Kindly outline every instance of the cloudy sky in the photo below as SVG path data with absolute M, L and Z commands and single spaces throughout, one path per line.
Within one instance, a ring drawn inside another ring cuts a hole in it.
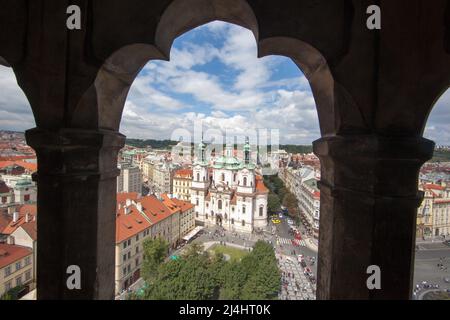
M 178 38 L 171 49 L 171 62 L 153 61 L 146 65 L 132 86 L 124 110 L 120 131 L 129 137 L 138 138 L 165 139 L 169 138 L 178 139 L 179 135 L 187 132 L 194 133 L 194 125 L 201 125 L 204 130 L 241 135 L 246 134 L 250 130 L 279 130 L 281 143 L 298 144 L 309 144 L 319 137 L 318 121 L 313 97 L 308 82 L 295 64 L 289 58 L 274 56 L 257 59 L 256 42 L 251 32 L 243 28 L 222 22 L 213 22 L 191 31 Z M 0 129 L 15 130 L 24 130 L 35 126 L 26 98 L 18 87 L 10 69 L 0 66 Z M 439 101 L 434 110 L 428 124 L 426 135 L 441 144 L 450 145 L 450 89 Z

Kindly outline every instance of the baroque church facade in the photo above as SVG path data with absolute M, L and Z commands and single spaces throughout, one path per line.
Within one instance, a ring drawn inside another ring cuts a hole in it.
M 196 224 L 206 226 L 219 225 L 228 230 L 247 233 L 264 230 L 267 226 L 267 216 L 268 190 L 264 184 L 262 176 L 258 175 L 256 171 L 256 165 L 250 162 L 250 146 L 247 140 L 244 149 L 244 157 L 243 161 L 234 156 L 233 148 L 227 147 L 225 155 L 215 159 L 211 164 L 205 160 L 205 152 L 206 146 L 202 143 L 198 146 L 199 156 L 193 167 L 193 177 L 191 191 L 191 203 L 195 205 Z

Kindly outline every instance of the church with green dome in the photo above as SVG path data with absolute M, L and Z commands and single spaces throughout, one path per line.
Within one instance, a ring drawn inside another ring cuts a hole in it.
M 233 147 L 228 146 L 224 154 L 210 160 L 206 160 L 206 146 L 202 141 L 198 146 L 198 158 L 193 167 L 193 178 L 191 190 L 191 201 L 195 206 L 196 224 L 205 226 L 218 225 L 233 231 L 249 233 L 267 229 L 267 206 L 268 190 L 265 186 L 262 177 L 257 172 L 257 166 L 251 162 L 251 149 L 248 139 L 244 146 L 244 156 L 242 160 L 236 156 Z

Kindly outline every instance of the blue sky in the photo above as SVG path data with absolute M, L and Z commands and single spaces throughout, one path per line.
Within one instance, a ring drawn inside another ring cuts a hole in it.
M 222 22 L 214 22 L 195 29 L 179 37 L 172 46 L 170 62 L 162 61 L 153 61 L 146 65 L 131 88 L 124 111 L 121 130 L 126 135 L 141 138 L 173 138 L 173 132 L 182 129 L 193 133 L 195 122 L 201 122 L 204 130 L 213 129 L 237 135 L 243 135 L 249 130 L 279 130 L 281 143 L 295 143 L 308 144 L 319 137 L 319 126 L 314 102 L 308 82 L 299 69 L 291 60 L 285 57 L 273 56 L 257 59 L 256 42 L 252 33 L 246 29 Z M 154 129 L 154 124 L 158 124 L 158 129 Z
M 188 132 L 193 133 L 195 124 L 201 123 L 204 130 L 215 130 L 218 134 L 227 132 L 237 135 L 245 135 L 249 130 L 278 129 L 281 143 L 300 144 L 309 144 L 320 137 L 316 108 L 308 82 L 299 69 L 289 58 L 277 56 L 257 58 L 256 42 L 251 32 L 243 28 L 222 22 L 213 22 L 195 29 L 179 37 L 172 46 L 170 62 L 162 61 L 151 61 L 143 69 L 131 87 L 125 107 L 120 130 L 129 137 L 159 139 L 176 138 L 179 132 Z M 34 121 L 27 100 L 17 84 L 11 69 L 0 66 L 0 129 L 17 130 L 25 130 L 34 126 Z M 439 100 L 429 120 L 425 135 L 439 144 L 450 145 L 450 89 Z

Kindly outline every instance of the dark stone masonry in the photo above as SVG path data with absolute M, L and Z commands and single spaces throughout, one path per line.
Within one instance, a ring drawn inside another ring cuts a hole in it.
M 127 0 L 32 0 L 0 0 L 0 63 L 12 67 L 31 105 L 37 128 L 27 131 L 27 141 L 37 152 L 39 168 L 35 178 L 38 184 L 38 244 L 37 279 L 38 299 L 114 299 L 114 225 L 116 179 L 116 155 L 125 139 L 118 131 L 125 100 L 130 86 L 140 70 L 151 59 L 168 59 L 172 43 L 176 37 L 202 24 L 215 20 L 222 20 L 248 28 L 255 34 L 260 57 L 274 53 L 292 58 L 309 80 L 316 101 L 323 138 L 313 144 L 315 152 L 320 158 L 322 167 L 320 236 L 317 299 L 409 299 L 412 291 L 416 210 L 421 200 L 417 183 L 419 167 L 432 156 L 434 144 L 422 137 L 427 118 L 435 102 L 450 85 L 450 56 L 449 52 L 450 0 L 334 0 Z M 72 264 L 79 264 L 82 270 L 82 290 L 68 290 L 66 268 Z M 371 265 L 379 265 L 382 273 L 382 290 L 371 290 L 366 287 L 366 268 Z M 77 4 L 81 10 L 81 30 L 66 29 L 67 6 Z M 369 30 L 366 25 L 368 7 L 375 3 L 381 7 L 381 30 Z

